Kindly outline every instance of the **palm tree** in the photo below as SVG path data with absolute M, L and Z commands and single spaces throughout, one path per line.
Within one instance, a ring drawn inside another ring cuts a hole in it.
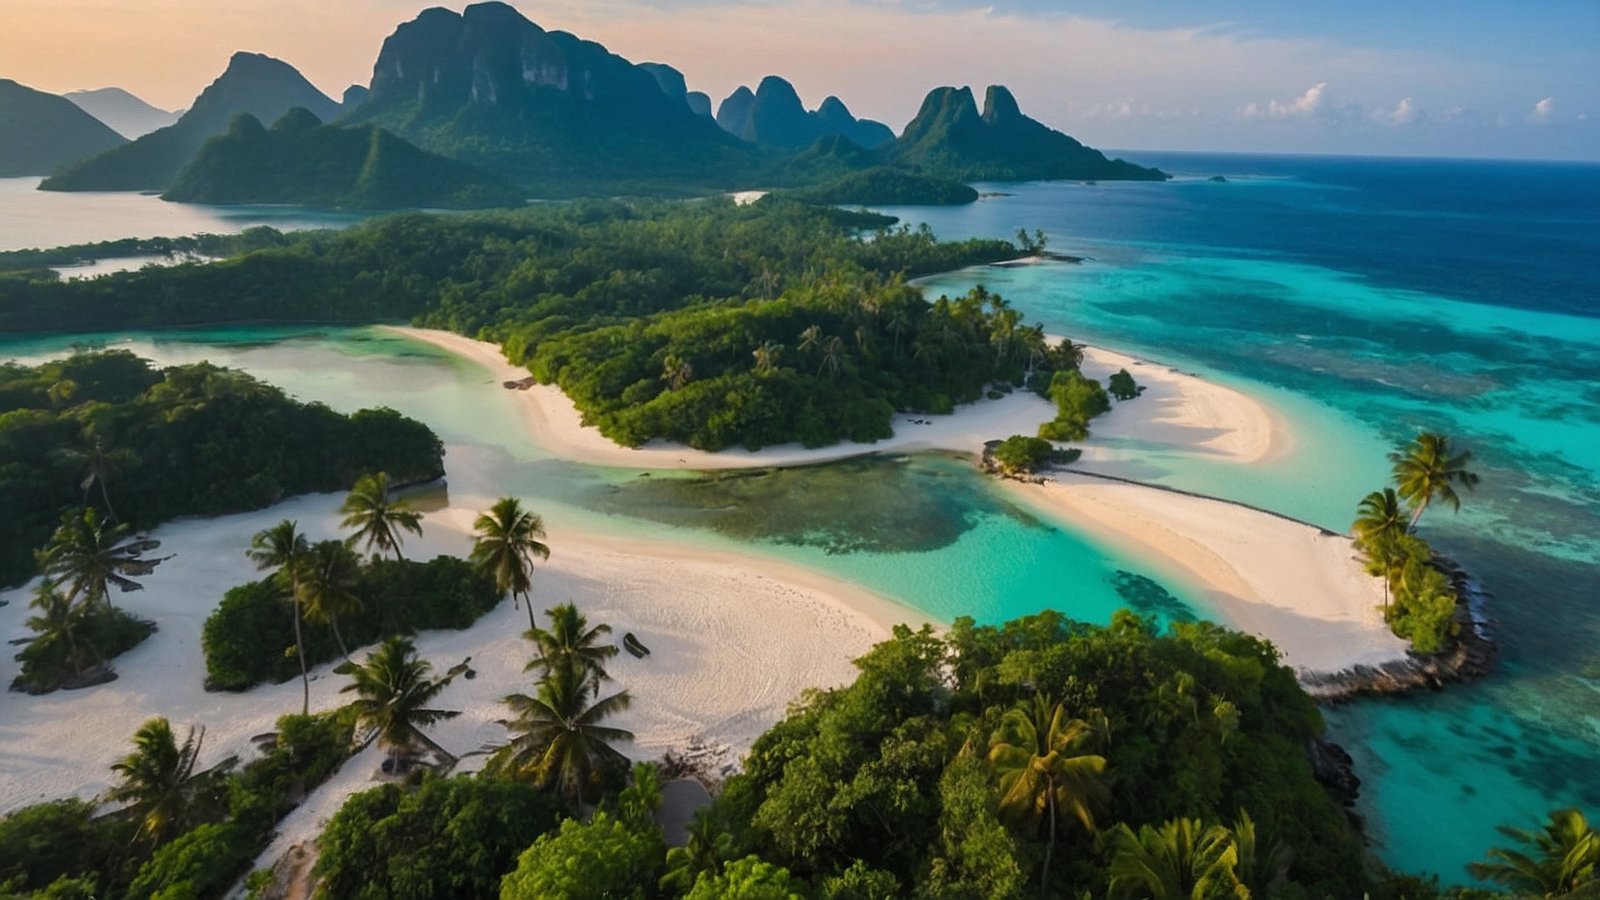
M 783 346 L 775 341 L 768 340 L 751 352 L 755 362 L 754 372 L 759 375 L 769 374 L 776 370 L 778 361 L 781 357 Z
M 801 352 L 807 352 L 817 347 L 821 340 L 821 328 L 814 324 L 809 326 L 801 332 L 798 347 Z
M 358 721 L 375 733 L 380 745 L 390 749 L 391 769 L 399 755 L 420 741 L 432 744 L 419 729 L 459 715 L 459 711 L 432 708 L 428 705 L 447 687 L 457 670 L 437 679 L 431 678 L 432 664 L 416 657 L 414 644 L 409 638 L 393 636 L 366 657 L 365 662 L 341 669 L 352 677 L 352 683 L 341 689 L 341 693 L 356 692 L 359 698 L 351 703 Z
M 1460 500 L 1452 485 L 1457 483 L 1470 490 L 1480 481 L 1479 476 L 1465 468 L 1473 456 L 1469 450 L 1453 454 L 1449 437 L 1434 433 L 1422 433 L 1407 447 L 1389 454 L 1399 495 L 1413 505 L 1409 528 L 1414 531 L 1421 516 L 1433 500 L 1437 498 L 1451 505 L 1454 510 L 1459 510 Z
M 142 819 L 139 832 L 158 844 L 181 825 L 197 791 L 198 779 L 195 770 L 205 732 L 191 727 L 181 748 L 177 743 L 169 722 L 165 717 L 148 720 L 133 736 L 134 750 L 110 768 L 121 776 L 121 782 L 108 793 L 109 799 L 119 802 L 126 801 Z
M 835 334 L 826 338 L 821 345 L 821 363 L 818 370 L 819 375 L 824 370 L 829 372 L 830 376 L 836 377 L 840 371 L 844 348 L 843 341 Z
M 1274 842 L 1262 856 L 1255 825 L 1247 811 L 1241 809 L 1238 817 L 1231 829 L 1237 852 L 1237 879 L 1253 894 L 1263 896 L 1284 882 L 1295 855 L 1292 848 L 1280 842 Z
M 631 732 L 599 724 L 606 719 L 627 709 L 631 699 L 626 690 L 598 700 L 597 683 L 578 666 L 557 666 L 538 685 L 535 696 L 515 694 L 503 698 L 515 717 L 502 723 L 516 735 L 491 761 L 490 770 L 531 777 L 535 784 L 543 788 L 553 787 L 576 808 L 607 769 L 626 766 L 626 758 L 610 744 L 633 739 Z
M 675 895 L 687 894 L 701 872 L 716 873 L 735 856 L 733 835 L 719 829 L 711 815 L 709 807 L 701 807 L 693 813 L 686 829 L 686 843 L 682 846 L 668 848 L 665 871 L 659 882 L 660 888 Z
M 663 372 L 661 378 L 666 381 L 670 390 L 678 390 L 693 379 L 694 372 L 691 362 L 675 354 L 668 354 L 663 361 Z
M 82 655 L 77 639 L 77 629 L 81 624 L 86 611 L 83 606 L 73 604 L 70 598 L 59 591 L 56 584 L 44 580 L 36 589 L 29 606 L 40 611 L 40 615 L 29 617 L 25 624 L 36 634 L 31 643 L 41 647 L 62 643 L 67 645 L 68 659 L 75 676 L 83 675 Z
M 338 617 L 353 615 L 360 612 L 363 604 L 354 591 L 360 575 L 360 561 L 343 541 L 330 540 L 320 542 L 310 547 L 300 573 L 299 586 L 299 604 L 306 619 L 331 626 L 343 656 L 348 660 L 349 651 L 338 625 Z
M 90 432 L 86 445 L 80 448 L 68 448 L 61 451 L 58 457 L 68 464 L 76 467 L 80 473 L 79 486 L 82 492 L 84 507 L 89 505 L 89 493 L 92 488 L 98 487 L 109 518 L 113 522 L 118 519 L 108 495 L 107 483 L 112 477 L 121 475 L 124 467 L 137 462 L 137 456 L 127 449 L 110 447 L 101 435 Z
M 1540 831 L 1532 831 L 1503 826 L 1497 830 L 1528 848 L 1524 850 L 1495 847 L 1486 852 L 1491 862 L 1469 864 L 1468 870 L 1474 877 L 1503 883 L 1520 894 L 1524 892 L 1549 897 L 1576 893 L 1580 887 L 1600 881 L 1600 834 L 1591 827 L 1581 812 L 1570 808 L 1553 811 Z
M 609 679 L 604 668 L 604 661 L 619 654 L 618 648 L 612 644 L 601 644 L 600 640 L 611 632 L 610 625 L 600 624 L 588 629 L 586 619 L 571 602 L 545 610 L 551 621 L 549 630 L 534 626 L 524 635 L 535 644 L 539 653 L 525 667 L 524 672 L 540 668 L 547 676 L 560 667 L 574 666 L 597 682 Z
M 1144 824 L 1137 834 L 1125 823 L 1119 823 L 1111 833 L 1112 856 L 1110 892 L 1113 897 L 1136 897 L 1151 900 L 1219 900 L 1230 897 L 1248 900 L 1250 893 L 1237 877 L 1238 851 L 1233 834 L 1225 827 L 1205 824 L 1197 819 L 1182 818 L 1165 822 L 1158 829 Z
M 1041 876 L 1042 889 L 1048 885 L 1048 873 L 1055 840 L 1057 811 L 1069 812 L 1087 830 L 1094 831 L 1093 807 L 1109 800 L 1109 792 L 1102 779 L 1106 765 L 1104 757 L 1079 752 L 1091 734 L 1091 728 L 1082 720 L 1069 718 L 1063 705 L 1037 693 L 1030 704 L 1026 700 L 1004 714 L 999 728 L 991 738 L 988 760 L 999 781 L 1001 812 L 1016 819 L 1036 822 L 1043 816 L 1048 822 L 1048 838 Z
M 348 539 L 350 546 L 364 540 L 368 552 L 395 552 L 397 560 L 403 560 L 401 549 L 403 538 L 401 532 L 408 531 L 420 537 L 422 533 L 420 522 L 421 514 L 411 509 L 405 501 L 391 498 L 389 477 L 385 471 L 372 475 L 365 475 L 358 479 L 339 510 L 345 515 L 340 526 L 355 530 Z
M 479 516 L 474 524 L 475 540 L 469 559 L 493 578 L 502 593 L 510 593 L 515 603 L 520 603 L 519 598 L 528 598 L 531 591 L 531 570 L 533 558 L 548 559 L 550 551 L 548 546 L 538 539 L 545 537 L 541 517 L 524 509 L 516 498 L 506 497 L 496 502 L 489 511 Z M 530 598 L 528 612 L 531 629 L 537 627 Z
M 127 525 L 111 525 L 102 521 L 93 507 L 85 507 L 80 513 L 63 513 L 60 525 L 45 548 L 36 554 L 40 570 L 48 579 L 69 585 L 68 597 L 75 601 L 81 597 L 86 604 L 105 603 L 110 606 L 110 587 L 114 586 L 125 593 L 144 589 L 134 578 L 150 574 L 163 559 L 140 559 L 142 553 L 160 546 L 158 541 L 142 537 L 131 537 Z
M 260 570 L 274 569 L 279 585 L 286 590 L 288 599 L 293 609 L 295 637 L 303 684 L 303 699 L 302 716 L 309 712 L 309 681 L 302 627 L 301 584 L 310 553 L 305 536 L 298 531 L 296 521 L 284 520 L 277 525 L 257 533 L 253 538 L 247 555 Z
M 1365 544 L 1397 538 L 1408 530 L 1406 518 L 1400 499 L 1392 487 L 1367 494 L 1358 505 L 1358 517 L 1351 527 L 1359 543 Z

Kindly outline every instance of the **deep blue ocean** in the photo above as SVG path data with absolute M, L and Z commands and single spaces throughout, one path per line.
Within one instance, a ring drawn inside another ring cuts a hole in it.
M 965 272 L 929 281 L 932 290 L 957 292 L 981 281 L 1056 332 L 1137 351 L 1256 391 L 1286 413 L 1305 446 L 1290 463 L 1242 477 L 1194 465 L 1152 463 L 1150 478 L 1249 501 L 1345 531 L 1356 499 L 1386 478 L 1385 452 L 1421 429 L 1443 431 L 1473 450 L 1483 482 L 1457 515 L 1433 510 L 1422 524 L 1428 538 L 1466 565 L 1494 593 L 1503 663 L 1492 678 L 1435 694 L 1353 704 L 1328 713 L 1334 734 L 1355 756 L 1364 784 L 1361 806 L 1380 857 L 1393 865 L 1463 882 L 1465 865 L 1497 841 L 1496 824 L 1530 826 L 1550 808 L 1576 805 L 1600 817 L 1600 213 L 1600 166 L 1525 162 L 1341 158 L 1127 152 L 1126 157 L 1177 176 L 1167 184 L 978 185 L 994 195 L 966 208 L 889 210 L 949 237 L 1010 235 L 1020 227 L 1045 230 L 1052 250 L 1087 257 L 1083 264 Z

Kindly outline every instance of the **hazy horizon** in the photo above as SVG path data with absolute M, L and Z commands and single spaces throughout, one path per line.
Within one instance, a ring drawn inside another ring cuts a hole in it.
M 742 0 L 567 1 L 511 4 L 544 29 L 569 31 L 636 62 L 670 63 L 717 104 L 736 87 L 775 73 L 792 82 L 809 108 L 836 94 L 857 114 L 902 130 L 928 90 L 938 86 L 1006 84 L 1027 113 L 1094 146 L 1130 150 L 1487 158 L 1600 161 L 1600 4 L 1555 0 L 1531 15 L 1502 0 L 1462 6 L 1427 1 L 1392 10 L 1376 0 L 1355 0 L 1336 10 L 1290 10 L 1265 0 L 1233 0 L 1206 4 L 1079 2 L 1063 13 L 1059 4 L 1024 0 L 983 4 L 951 0 L 830 0 L 802 6 Z M 184 109 L 240 49 L 284 59 L 335 100 L 350 84 L 366 84 L 383 39 L 431 3 L 349 0 L 332 9 L 305 1 L 236 0 L 224 7 L 199 1 L 9 0 L 0 13 L 0 77 L 53 93 L 118 86 L 163 109 Z M 64 14 L 72 15 L 71 31 L 58 26 Z

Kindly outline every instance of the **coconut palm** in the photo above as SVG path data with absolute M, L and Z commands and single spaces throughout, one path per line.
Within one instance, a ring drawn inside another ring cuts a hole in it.
M 1119 823 L 1111 833 L 1112 850 L 1110 893 L 1113 897 L 1134 897 L 1151 900 L 1221 900 L 1225 898 L 1249 899 L 1250 893 L 1237 876 L 1238 848 L 1232 833 L 1220 825 L 1206 825 L 1198 819 L 1180 818 L 1166 822 L 1158 828 L 1142 825 L 1137 834 L 1125 823 Z
M 1550 897 L 1576 893 L 1582 887 L 1600 882 L 1600 833 L 1591 827 L 1581 812 L 1571 808 L 1552 811 L 1542 829 L 1535 831 L 1502 826 L 1498 831 L 1523 845 L 1526 849 L 1492 848 L 1486 854 L 1490 862 L 1469 864 L 1468 870 L 1474 877 L 1501 883 L 1517 892 Z
M 43 581 L 36 589 L 30 607 L 39 611 L 39 615 L 29 617 L 25 623 L 36 635 L 32 640 L 33 645 L 43 647 L 65 643 L 67 649 L 68 660 L 76 677 L 83 674 L 82 653 L 77 637 L 77 631 L 83 620 L 85 609 L 82 605 L 76 605 L 51 582 Z
M 351 703 L 359 722 L 375 734 L 381 746 L 388 748 L 391 762 L 419 742 L 435 746 L 419 729 L 459 715 L 459 711 L 434 708 L 429 705 L 450 684 L 456 669 L 442 678 L 431 678 L 432 664 L 416 656 L 414 643 L 409 638 L 393 636 L 366 657 L 365 662 L 340 669 L 351 676 L 353 682 L 341 689 L 341 693 L 355 692 L 359 697 Z
M 1471 460 L 1470 450 L 1453 453 L 1449 437 L 1434 433 L 1421 433 L 1409 446 L 1389 454 L 1399 495 L 1413 506 L 1409 527 L 1413 532 L 1422 514 L 1436 498 L 1450 504 L 1453 510 L 1459 510 L 1461 500 L 1452 485 L 1458 484 L 1470 490 L 1480 481 L 1479 476 L 1465 468 Z
M 613 644 L 601 644 L 602 638 L 611 633 L 610 625 L 600 624 L 588 629 L 586 619 L 571 602 L 545 610 L 551 624 L 548 630 L 535 626 L 524 635 L 536 645 L 538 653 L 525 667 L 525 671 L 540 670 L 547 676 L 559 667 L 574 666 L 595 681 L 608 680 L 603 663 L 618 654 L 618 648 Z
M 843 341 L 835 334 L 823 340 L 821 344 L 821 362 L 817 373 L 827 370 L 832 378 L 837 376 L 841 368 L 844 351 Z
M 1358 505 L 1358 516 L 1352 527 L 1355 536 L 1362 545 L 1398 538 L 1408 531 L 1407 519 L 1399 497 L 1392 487 L 1367 494 Z
M 515 735 L 491 760 L 490 770 L 529 778 L 540 787 L 553 788 L 576 808 L 609 768 L 626 767 L 627 759 L 611 744 L 633 739 L 630 732 L 600 724 L 606 719 L 627 709 L 631 699 L 626 690 L 598 700 L 598 683 L 577 665 L 556 666 L 538 685 L 535 695 L 513 694 L 503 699 L 515 717 L 502 723 Z
M 1004 714 L 999 728 L 991 738 L 988 761 L 999 782 L 1001 813 L 1016 820 L 1047 823 L 1048 833 L 1040 885 L 1047 885 L 1058 814 L 1064 812 L 1073 816 L 1086 830 L 1094 831 L 1093 808 L 1109 800 L 1109 792 L 1103 780 L 1106 764 L 1104 757 L 1081 752 L 1089 741 L 1092 729 L 1082 720 L 1068 717 L 1065 706 L 1037 693 L 1031 703 L 1024 701 Z
M 668 354 L 663 361 L 662 380 L 666 381 L 670 390 L 676 390 L 681 388 L 693 379 L 694 373 L 692 364 L 687 360 L 675 354 Z
M 338 624 L 339 617 L 354 615 L 360 612 L 362 604 L 354 589 L 360 577 L 360 561 L 343 541 L 331 540 L 320 542 L 310 547 L 300 573 L 298 599 L 305 619 L 330 626 L 343 656 L 349 659 L 349 651 Z
M 181 826 L 200 786 L 200 778 L 195 772 L 205 732 L 191 727 L 180 748 L 169 722 L 164 716 L 148 720 L 133 736 L 134 750 L 110 768 L 122 778 L 108 793 L 109 800 L 130 803 L 130 809 L 141 817 L 140 834 L 159 844 Z
M 1292 848 L 1280 842 L 1275 842 L 1263 852 L 1259 842 L 1255 824 L 1247 811 L 1241 810 L 1231 830 L 1237 852 L 1237 878 L 1254 895 L 1265 896 L 1284 882 L 1295 855 Z
M 531 573 L 533 558 L 548 559 L 550 551 L 548 546 L 539 539 L 545 536 L 541 518 L 530 511 L 524 510 L 517 498 L 505 497 L 496 502 L 489 511 L 479 516 L 474 524 L 475 539 L 470 559 L 478 568 L 491 576 L 502 593 L 510 593 L 515 603 L 529 598 L 528 612 L 531 629 L 537 627 L 529 597 L 531 590 Z
M 401 549 L 403 538 L 402 532 L 408 531 L 420 537 L 422 533 L 420 513 L 410 509 L 406 501 L 391 498 L 389 477 L 385 471 L 372 475 L 365 475 L 358 479 L 339 510 L 344 514 L 341 527 L 354 530 L 347 541 L 352 546 L 364 540 L 366 551 L 382 553 L 393 551 L 397 560 L 403 560 Z
M 755 364 L 754 370 L 756 374 L 762 375 L 770 374 L 776 370 L 778 362 L 781 357 L 783 346 L 777 342 L 768 340 L 754 350 L 752 354 Z
M 97 486 L 109 518 L 113 522 L 118 519 L 110 500 L 107 485 L 112 478 L 121 475 L 124 468 L 137 462 L 137 456 L 127 449 L 110 447 L 102 435 L 90 433 L 85 446 L 63 449 L 58 455 L 63 462 L 78 469 L 84 506 L 88 507 L 90 490 Z
M 686 843 L 682 846 L 672 847 L 667 850 L 665 872 L 658 883 L 661 889 L 674 895 L 688 893 L 701 872 L 716 873 L 736 855 L 733 835 L 719 829 L 708 807 L 701 807 L 693 813 L 686 828 Z
M 298 531 L 296 521 L 284 520 L 277 525 L 255 534 L 247 554 L 260 570 L 275 569 L 275 577 L 286 593 L 293 610 L 295 637 L 303 684 L 303 699 L 302 716 L 309 712 L 309 680 L 302 626 L 301 582 L 309 560 L 310 550 L 305 536 Z
M 92 507 L 86 507 L 80 512 L 64 512 L 60 524 L 48 544 L 35 555 L 41 572 L 49 579 L 68 586 L 68 598 L 91 605 L 102 602 L 110 605 L 110 588 L 114 586 L 123 592 L 139 591 L 144 587 L 133 579 L 150 574 L 162 559 L 141 559 L 143 552 L 159 547 L 160 542 L 142 537 L 132 537 L 127 525 L 112 525 L 103 521 Z

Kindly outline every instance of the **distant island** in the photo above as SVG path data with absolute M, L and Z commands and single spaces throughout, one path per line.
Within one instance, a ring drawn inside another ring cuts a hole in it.
M 125 144 L 127 140 L 66 99 L 27 87 L 11 80 L 0 79 L 0 177 L 47 175 L 63 164 Z
M 312 112 L 297 106 L 267 130 L 253 115 L 239 114 L 226 134 L 209 140 L 163 195 L 163 199 L 199 203 L 285 203 L 327 208 L 386 209 L 417 208 L 483 208 L 521 205 L 522 193 L 507 182 L 477 168 L 420 149 L 375 126 L 342 127 L 322 124 Z
M 401 206 L 476 207 L 583 196 L 702 196 L 729 190 L 802 189 L 811 203 L 969 203 L 968 192 L 951 183 L 1047 179 L 1163 180 L 1165 173 L 1106 156 L 1023 114 L 1009 89 L 990 85 L 981 112 L 969 88 L 935 88 L 900 136 L 883 123 L 857 118 L 837 96 L 808 111 L 790 81 L 770 74 L 753 90 L 741 86 L 713 109 L 709 96 L 689 90 L 682 72 L 661 62 L 633 63 L 597 44 L 560 31 L 545 31 L 508 4 L 489 1 L 456 12 L 435 7 L 400 25 L 382 44 L 369 85 L 351 85 L 338 102 L 319 91 L 288 63 L 261 54 L 239 53 L 176 122 L 125 141 L 84 113 L 79 126 L 101 129 L 100 141 L 64 145 L 30 169 L 50 176 L 40 187 L 60 191 L 162 191 L 168 199 L 210 203 L 292 203 L 326 207 L 396 208 Z M 80 95 L 82 104 L 144 127 L 166 114 L 110 88 Z M 328 130 L 292 132 L 235 125 L 238 116 L 273 124 L 298 107 Z M 60 130 L 41 109 L 15 115 L 10 139 Z M 52 115 L 75 108 L 64 100 Z

